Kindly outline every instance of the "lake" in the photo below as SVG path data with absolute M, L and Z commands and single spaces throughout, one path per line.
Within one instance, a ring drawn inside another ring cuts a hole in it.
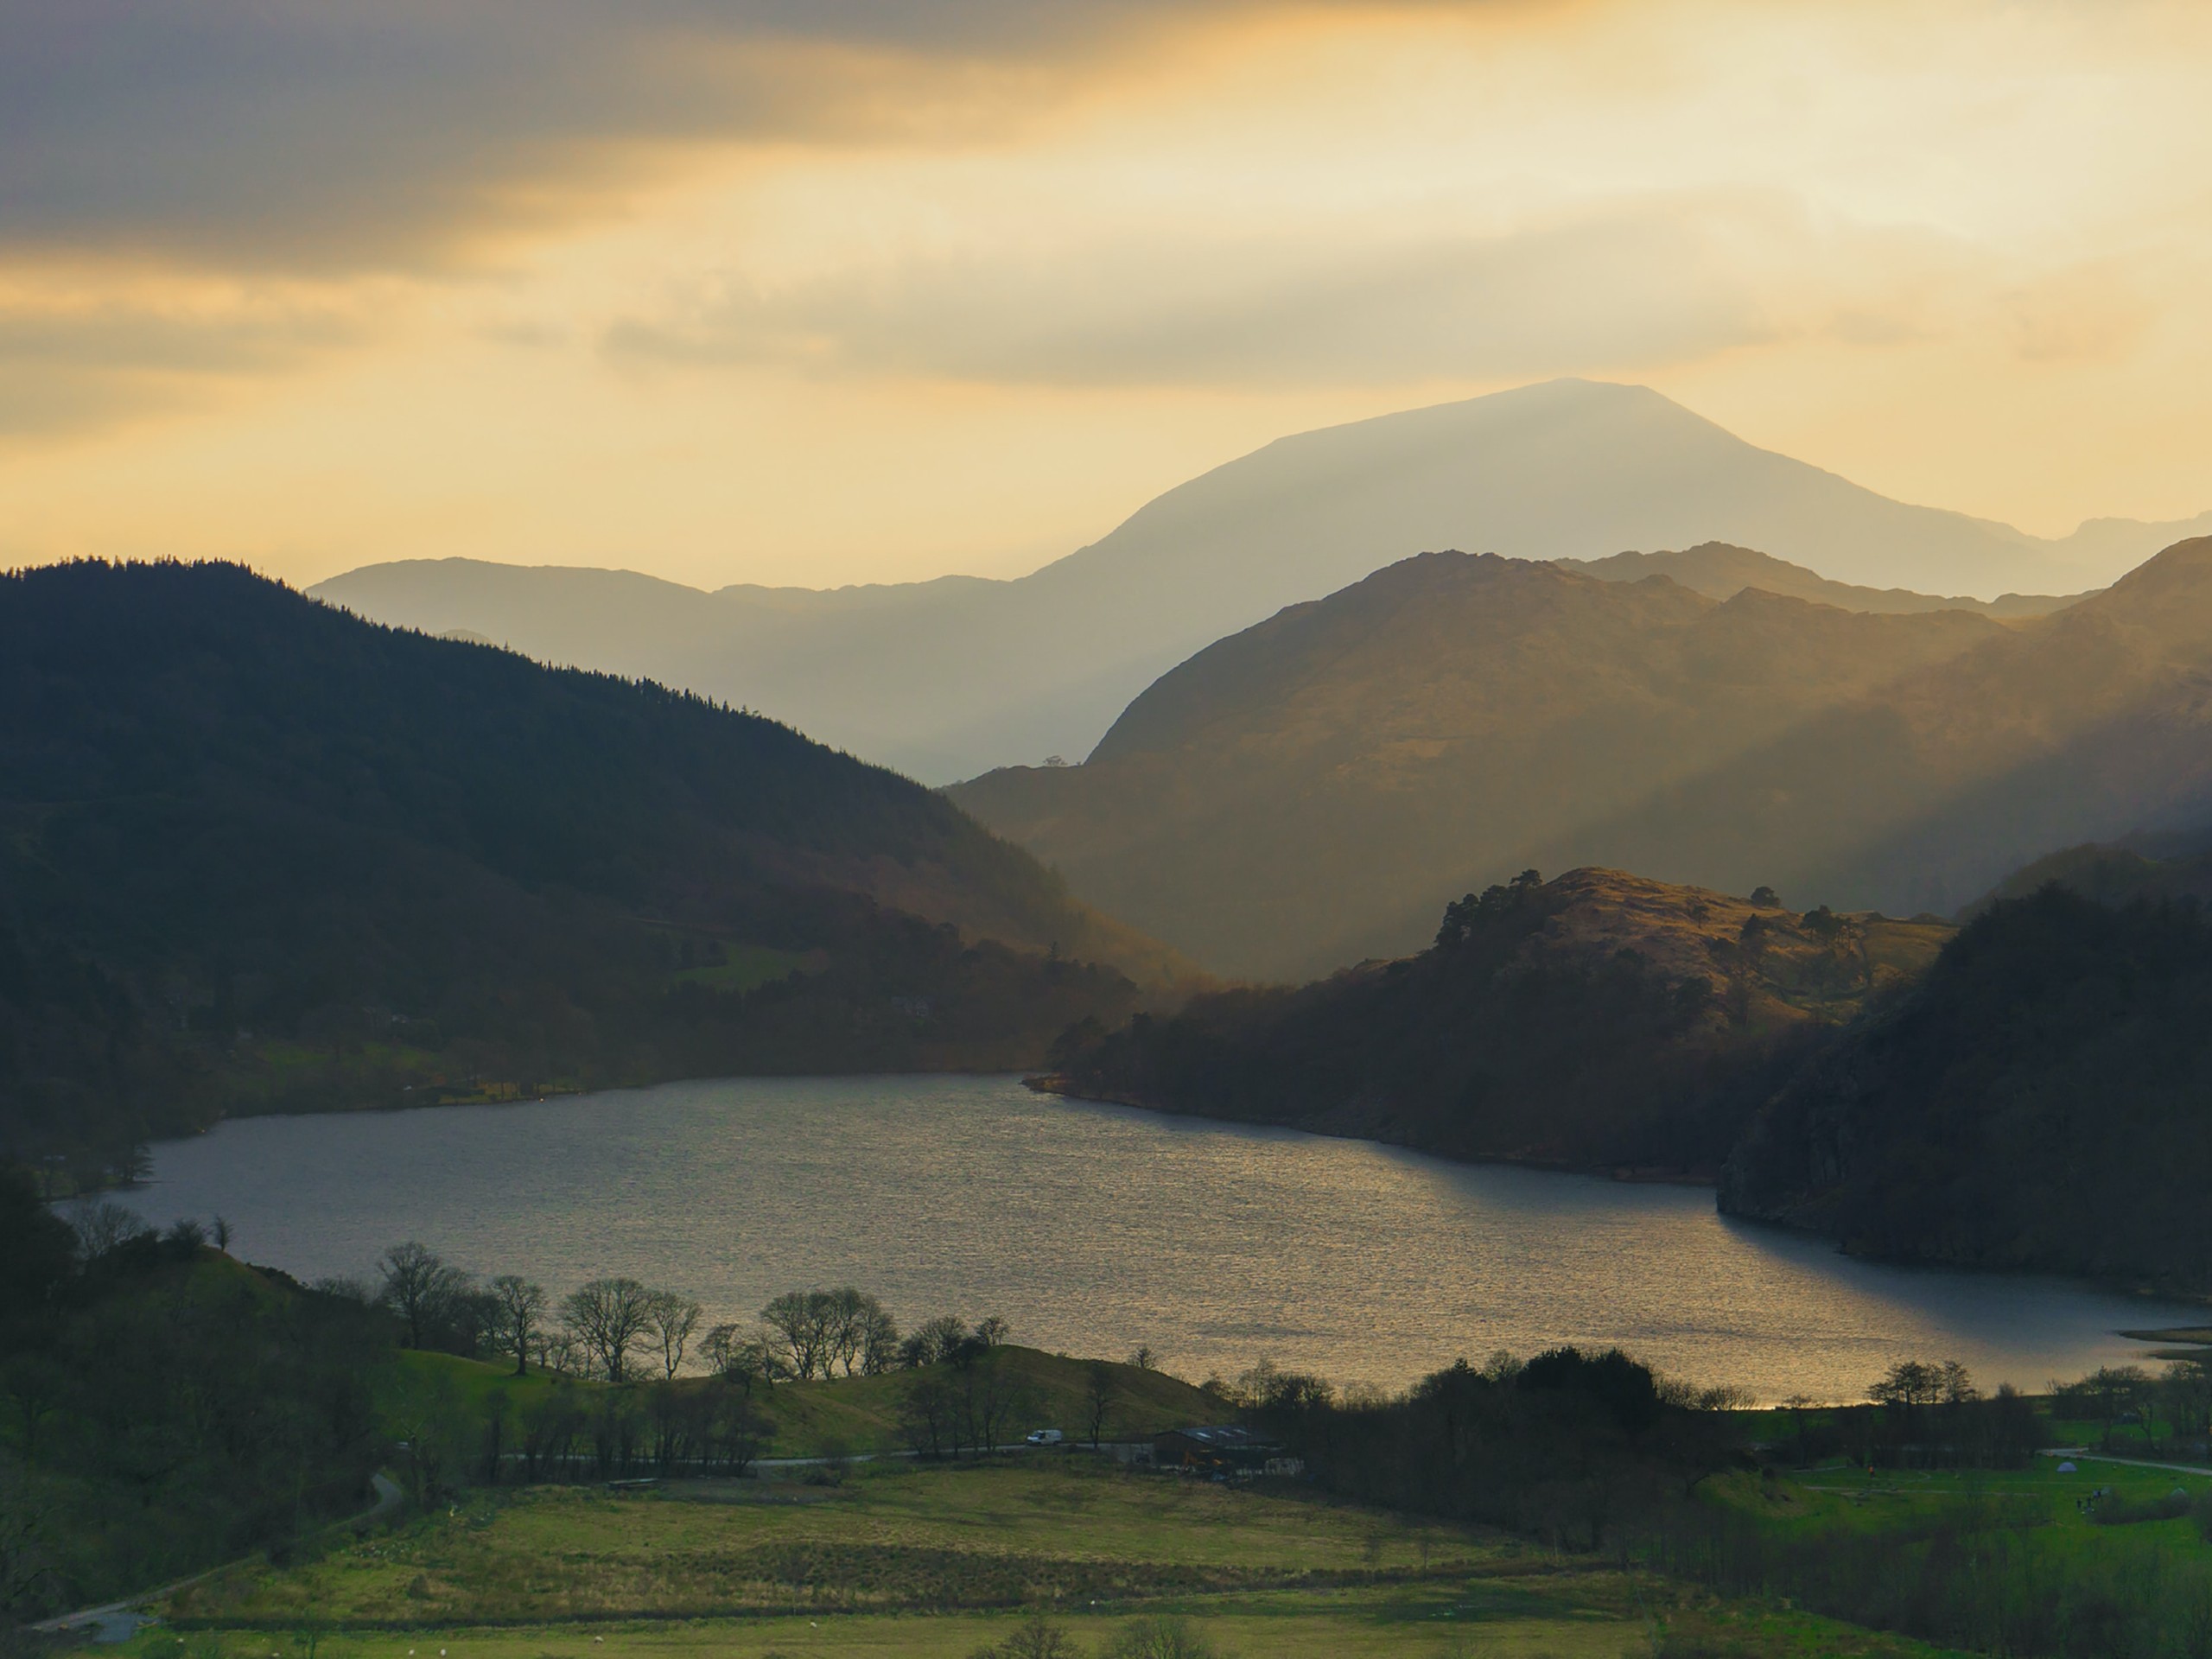
M 367 1275 L 382 1248 L 411 1237 L 481 1275 L 519 1271 L 561 1294 L 594 1276 L 626 1274 L 691 1294 L 715 1320 L 747 1319 L 780 1290 L 852 1281 L 879 1294 L 906 1325 L 942 1313 L 1006 1317 L 1018 1342 L 1072 1353 L 1122 1357 L 1147 1344 L 1178 1374 L 1233 1376 L 1262 1357 L 1344 1382 L 1396 1388 L 1455 1358 L 1562 1344 L 1620 1345 L 1669 1373 L 1783 1397 L 1856 1398 L 1894 1360 L 1960 1358 L 1982 1384 L 2034 1387 L 2141 1353 L 2118 1328 L 2202 1321 L 2202 1310 L 2123 1296 L 2070 1281 L 1895 1268 L 1852 1261 L 1822 1241 L 1720 1218 L 1709 1192 L 1446 1161 L 1390 1147 L 1041 1097 L 1011 1077 L 922 1077 L 698 1081 L 515 1105 L 231 1121 L 200 1138 L 154 1147 L 152 1183 L 123 1197 L 152 1222 L 222 1214 L 234 1227 L 233 1253 L 301 1276 Z

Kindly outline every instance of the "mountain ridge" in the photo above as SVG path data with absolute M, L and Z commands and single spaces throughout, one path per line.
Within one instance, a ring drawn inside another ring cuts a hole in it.
M 1961 514 L 1890 501 L 1834 474 L 1749 444 L 1648 388 L 1565 379 L 1287 436 L 1165 491 L 1097 541 L 1011 582 L 966 576 L 828 591 L 730 586 L 711 593 L 619 572 L 589 582 L 549 569 L 438 560 L 363 567 L 310 590 L 367 616 L 437 633 L 465 627 L 544 660 L 653 678 L 783 718 L 830 744 L 939 784 L 1019 760 L 1087 753 L 1121 710 L 1155 677 L 1211 643 L 1427 548 L 1466 547 L 1538 559 L 1726 541 L 1806 564 L 1832 581 L 1975 593 L 2104 582 L 2164 543 L 2101 520 L 2073 581 L 2065 546 Z
M 1548 857 L 1580 827 L 1633 809 L 1654 792 L 1783 735 L 1805 718 L 1916 668 L 2006 634 L 2006 624 L 1959 609 L 1891 615 L 1855 613 L 1748 588 L 1719 601 L 1661 575 L 1611 582 L 1555 563 L 1446 552 L 1420 555 L 1211 645 L 1147 689 L 1079 767 L 1004 769 L 949 789 L 949 796 L 1065 873 L 1073 888 L 1223 972 L 1256 977 L 1310 976 L 1345 961 L 1409 950 L 1446 896 L 1532 864 L 1636 868 L 1625 856 Z

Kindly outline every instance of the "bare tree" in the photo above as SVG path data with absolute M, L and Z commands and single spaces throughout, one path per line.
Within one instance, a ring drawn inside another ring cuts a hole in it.
M 135 1211 L 110 1199 L 81 1202 L 70 1212 L 70 1224 L 76 1236 L 79 1253 L 83 1261 L 92 1262 L 133 1239 L 149 1234 L 153 1230 Z
M 864 1325 L 867 1309 L 874 1300 L 849 1284 L 823 1294 L 824 1338 L 823 1371 L 828 1376 L 832 1363 L 842 1364 L 848 1377 L 855 1373 L 865 1339 Z
M 861 1365 L 864 1375 L 880 1376 L 893 1369 L 899 1361 L 900 1342 L 896 1322 L 881 1304 L 870 1296 L 862 1316 L 861 1333 Z
M 645 1332 L 663 1363 L 664 1378 L 672 1379 L 683 1364 L 690 1340 L 703 1313 L 701 1304 L 671 1290 L 655 1290 L 647 1294 L 645 1310 Z
M 764 1323 L 776 1332 L 788 1351 L 791 1373 L 802 1379 L 816 1375 L 830 1376 L 831 1346 L 836 1314 L 834 1294 L 822 1291 L 791 1291 L 777 1296 L 760 1313 Z
M 649 1293 L 638 1281 L 627 1277 L 595 1280 L 565 1298 L 561 1306 L 564 1321 L 585 1352 L 610 1382 L 626 1381 L 631 1355 L 647 1332 Z
M 980 1321 L 975 1330 L 975 1338 L 986 1347 L 996 1347 L 1010 1340 L 1011 1328 L 1007 1321 L 994 1313 Z
M 231 1224 L 219 1214 L 213 1217 L 211 1227 L 211 1237 L 218 1250 L 227 1255 L 234 1234 Z
M 1095 1451 L 1100 1444 L 1105 1424 L 1113 1408 L 1122 1395 L 1117 1368 L 1104 1360 L 1093 1360 L 1087 1368 L 1085 1404 L 1090 1440 Z
M 407 1347 L 422 1348 L 426 1330 L 435 1323 L 452 1299 L 467 1287 L 467 1276 L 419 1243 L 410 1241 L 388 1249 L 376 1265 L 380 1277 L 379 1300 L 398 1316 L 405 1327 Z
M 528 1357 L 538 1336 L 538 1327 L 547 1304 L 547 1294 L 543 1287 L 513 1274 L 498 1275 L 491 1282 L 490 1290 L 497 1309 L 497 1332 L 500 1350 L 515 1359 L 515 1375 L 521 1376 L 526 1373 Z
M 767 1328 L 750 1331 L 732 1323 L 712 1327 L 700 1344 L 700 1354 L 715 1375 L 741 1383 L 748 1395 L 754 1382 L 773 1382 L 791 1374 L 781 1355 L 781 1335 Z

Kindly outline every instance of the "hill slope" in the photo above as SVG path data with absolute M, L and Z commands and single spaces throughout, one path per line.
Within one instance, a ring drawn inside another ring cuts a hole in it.
M 1661 575 L 1708 597 L 1726 601 L 1748 588 L 1853 611 L 1888 613 L 1914 613 L 1943 610 L 1968 610 L 2005 620 L 2049 614 L 2074 603 L 2081 595 L 2003 594 L 1993 601 L 1967 597 L 1945 597 L 1900 588 L 1874 588 L 1832 581 L 1808 569 L 1751 549 L 1713 542 L 1677 550 L 1620 553 L 1603 559 L 1558 559 L 1564 567 L 1611 581 L 1634 581 Z
M 774 725 L 654 686 L 543 668 L 512 653 L 375 627 L 230 566 L 75 564 L 0 578 L 0 1142 L 111 1160 L 141 1135 L 188 1128 L 226 1109 L 346 1105 L 704 1072 L 1020 1064 L 1072 1017 L 1128 1006 L 1133 974 L 1155 979 L 1175 966 L 1170 955 L 1069 899 L 1056 879 L 927 791 Z
M 1815 1034 L 1856 1014 L 1868 996 L 1920 974 L 1951 930 L 1945 925 L 1808 914 L 1605 870 L 1577 870 L 1543 885 L 1529 874 L 1450 906 L 1433 947 L 1408 959 L 1365 964 L 1299 989 L 1235 990 L 1198 996 L 1172 1020 L 1139 1018 L 1122 1031 L 1074 1033 L 1055 1050 L 1056 1086 L 1072 1093 L 1171 1109 L 1387 1139 L 1455 1156 L 1709 1173 L 1718 1169 L 1758 1100 L 1799 1059 Z
M 1817 468 L 1753 447 L 1647 388 L 1565 380 L 1286 437 L 1165 493 L 1096 543 L 1015 582 L 959 579 L 831 592 L 734 587 L 712 594 L 624 572 L 532 569 L 454 560 L 372 565 L 322 583 L 315 593 L 377 620 L 438 632 L 465 627 L 545 660 L 641 676 L 763 710 L 833 743 L 937 783 L 1054 753 L 1079 757 L 1152 679 L 1212 641 L 1422 550 L 1457 545 L 1527 558 L 1573 557 L 1719 540 L 1759 548 L 1840 582 L 1948 593 L 2073 589 L 2107 581 L 2174 538 L 2152 528 L 2101 520 L 2088 540 L 2047 543 L 1989 522 L 1889 500 Z
M 1728 1164 L 1720 1197 L 1725 1211 L 1834 1232 L 1853 1250 L 1890 1257 L 1977 1266 L 2126 1274 L 2199 1289 L 2212 1286 L 2212 925 L 2196 905 L 2104 906 L 2055 887 L 1995 906 L 1958 936 L 1923 982 L 1897 1005 L 1846 1034 L 1767 1106 Z
M 1948 911 L 2054 848 L 2193 826 L 2212 819 L 2212 537 L 2172 546 L 2108 589 L 1803 722 L 1777 740 L 1688 780 L 1561 844 L 1552 855 L 1580 861 L 1602 856 L 1671 878 L 1730 887 L 1749 877 L 1841 906 Z
M 1655 793 L 1712 769 L 1898 677 L 2005 637 L 2004 625 L 1966 612 L 1870 615 L 1747 589 L 1720 603 L 1662 577 L 1611 582 L 1552 564 L 1443 552 L 1401 562 L 1319 603 L 1298 606 L 1198 654 L 1139 696 L 1081 767 L 1001 770 L 951 789 L 952 798 L 1065 873 L 1076 890 L 1222 971 L 1282 978 L 1414 947 L 1449 895 L 1534 863 L 1647 864 L 1604 849 L 1566 861 L 1549 855 L 1585 828 L 1633 811 Z M 1714 887 L 1747 892 L 1767 877 L 1732 868 Z

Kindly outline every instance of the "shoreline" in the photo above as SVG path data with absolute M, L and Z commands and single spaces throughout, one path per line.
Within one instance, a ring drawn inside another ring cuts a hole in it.
M 1357 1141 L 1415 1152 L 1462 1166 L 1515 1168 L 1605 1179 L 1625 1185 L 1659 1185 L 1718 1191 L 1719 1173 L 1645 1166 L 1578 1164 L 1567 1160 L 1459 1154 L 1373 1130 L 1337 1127 L 1313 1121 L 1283 1121 L 1232 1117 L 1179 1109 L 1129 1093 L 1077 1088 L 1062 1073 L 1046 1072 L 1023 1076 L 1021 1081 L 1032 1092 L 1095 1103 L 1116 1105 L 1200 1122 L 1288 1129 L 1337 1140 Z
M 2146 1279 L 2077 1273 L 2044 1267 L 2012 1268 L 1867 1254 L 1853 1249 L 1838 1236 L 1779 1219 L 1719 1211 L 1717 1200 L 1719 1175 L 1502 1156 L 1468 1156 L 1389 1135 L 1314 1123 L 1228 1117 L 1166 1106 L 1131 1093 L 1078 1088 L 1060 1072 L 1023 1076 L 1023 1085 L 1033 1092 L 1061 1098 L 1124 1107 L 1197 1122 L 1289 1129 L 1325 1137 L 1396 1147 L 1466 1166 L 1522 1169 L 1604 1179 L 1624 1185 L 1659 1185 L 1713 1191 L 1717 1211 L 1726 1218 L 1773 1231 L 1827 1241 L 1840 1256 L 1888 1267 L 1936 1272 L 2051 1278 L 2094 1287 L 2117 1294 L 2212 1308 L 2212 1290 L 2165 1286 Z M 2121 1329 L 2113 1333 L 2137 1341 L 2164 1339 Z

